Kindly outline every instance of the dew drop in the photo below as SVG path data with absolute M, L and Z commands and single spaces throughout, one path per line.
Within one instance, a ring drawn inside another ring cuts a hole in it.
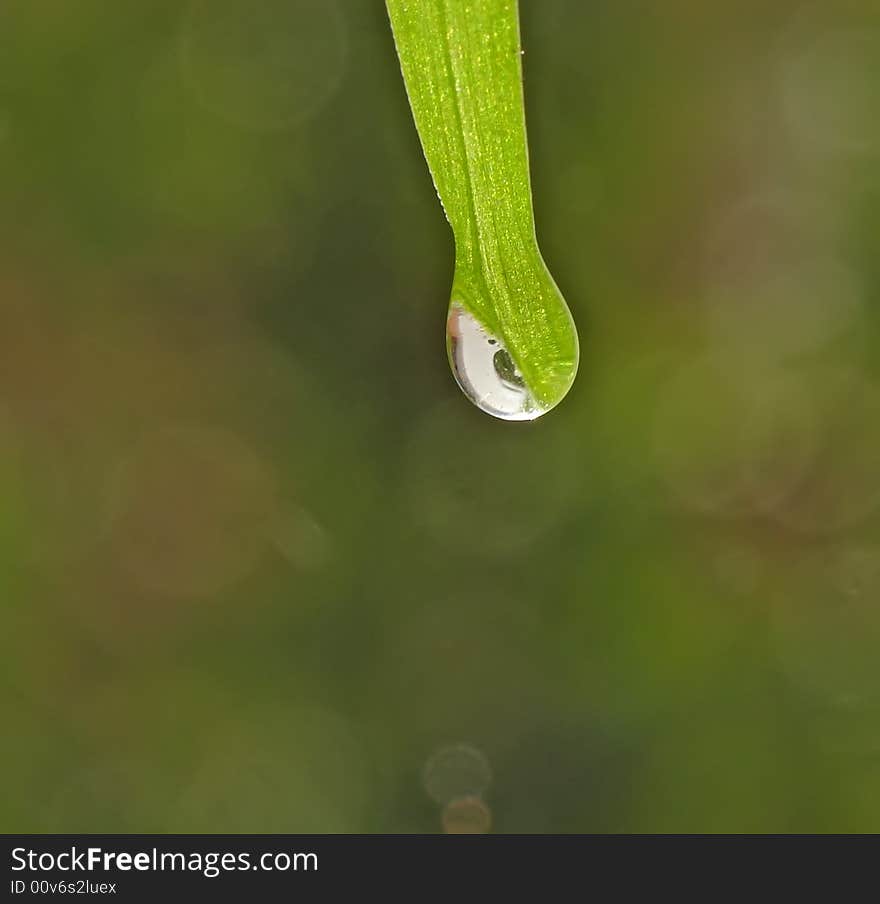
M 460 304 L 451 303 L 447 322 L 447 346 L 450 363 L 456 381 L 467 397 L 483 412 L 504 420 L 515 421 L 533 420 L 547 411 L 533 397 L 509 353 L 500 340 L 493 336 Z

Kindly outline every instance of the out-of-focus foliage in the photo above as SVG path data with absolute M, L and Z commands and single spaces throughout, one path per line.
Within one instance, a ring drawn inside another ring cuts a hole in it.
M 443 338 L 453 248 L 418 147 L 383 6 L 374 0 L 7 1 L 0 12 L 0 662 L 0 828 L 7 831 L 781 831 L 880 830 L 880 14 L 875 3 L 524 0 L 521 6 L 533 184 L 541 245 L 582 330 L 582 373 L 564 406 L 534 425 L 499 424 L 470 407 L 448 373 Z

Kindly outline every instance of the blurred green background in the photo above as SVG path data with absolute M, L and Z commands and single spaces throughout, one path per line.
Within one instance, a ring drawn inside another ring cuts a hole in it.
M 539 241 L 581 329 L 582 372 L 563 405 L 535 424 L 501 424 L 473 409 L 451 380 L 443 344 L 453 248 L 411 121 L 383 5 L 379 0 L 5 0 L 0 16 L 0 829 L 7 832 L 880 831 L 880 12 L 875 2 L 522 0 L 526 99 Z

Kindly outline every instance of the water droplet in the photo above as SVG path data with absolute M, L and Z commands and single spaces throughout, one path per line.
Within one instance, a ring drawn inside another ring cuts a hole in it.
M 548 409 L 539 405 L 530 392 L 508 351 L 500 341 L 494 337 L 467 311 L 459 304 L 451 303 L 447 322 L 447 345 L 450 363 L 457 383 L 468 398 L 482 411 L 500 419 L 514 421 L 534 420 Z
M 455 378 L 466 395 L 482 411 L 502 420 L 533 420 L 558 404 L 570 389 L 577 370 L 579 354 L 577 334 L 571 313 L 541 254 L 534 228 L 520 65 L 510 65 L 509 52 L 520 44 L 517 3 L 449 3 L 443 17 L 425 16 L 418 3 L 388 0 L 387 5 L 410 105 L 434 184 L 455 238 L 455 263 L 447 328 L 447 349 Z

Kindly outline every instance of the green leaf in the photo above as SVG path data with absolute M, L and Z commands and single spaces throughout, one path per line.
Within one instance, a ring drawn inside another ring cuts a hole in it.
M 451 301 L 472 315 L 494 340 L 500 341 L 532 397 L 534 417 L 557 404 L 570 388 L 578 363 L 578 339 L 571 315 L 541 256 L 535 236 L 522 89 L 521 55 L 517 0 L 386 0 L 406 89 L 427 162 L 455 238 L 456 259 Z M 495 358 L 499 379 L 505 379 L 503 356 Z M 461 387 L 480 405 L 466 385 Z

